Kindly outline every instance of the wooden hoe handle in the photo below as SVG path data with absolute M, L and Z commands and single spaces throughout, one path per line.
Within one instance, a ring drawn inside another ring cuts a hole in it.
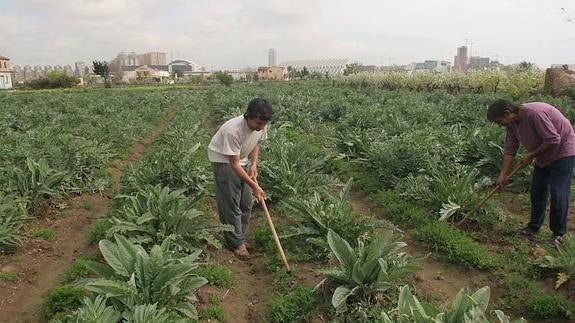
M 489 192 L 487 194 L 471 211 L 464 216 L 462 220 L 457 223 L 457 226 L 461 226 L 469 217 L 477 212 L 491 196 L 501 188 L 501 185 L 498 184 Z M 519 166 L 518 164 L 509 175 L 508 178 L 510 178 L 523 168 L 523 166 L 520 162 Z
M 283 262 L 288 272 L 291 271 L 286 257 L 282 247 L 278 236 L 273 223 L 266 204 L 264 199 L 263 196 L 260 200 L 261 204 L 263 207 L 264 213 L 270 228 L 272 232 L 275 243 L 278 249 Z

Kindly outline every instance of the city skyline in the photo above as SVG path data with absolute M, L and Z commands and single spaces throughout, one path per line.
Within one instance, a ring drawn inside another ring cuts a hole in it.
M 470 55 L 489 57 L 505 64 L 529 61 L 543 68 L 553 64 L 573 63 L 575 50 L 575 24 L 568 16 L 575 11 L 575 7 L 566 0 L 542 2 L 533 0 L 486 1 L 479 4 L 469 4 L 451 0 L 429 2 L 421 0 L 411 1 L 409 5 L 374 1 L 266 1 L 249 0 L 238 3 L 228 0 L 207 2 L 175 0 L 167 4 L 153 0 L 75 0 L 68 2 L 52 0 L 8 0 L 0 3 L 0 20 L 5 22 L 0 38 L 0 43 L 9 45 L 0 48 L 0 54 L 9 57 L 13 65 L 67 65 L 78 61 L 111 60 L 121 51 L 154 52 L 166 52 L 169 58 L 191 60 L 212 69 L 232 69 L 261 66 L 267 64 L 269 47 L 283 53 L 278 63 L 287 60 L 349 57 L 366 65 L 400 65 L 432 59 L 453 61 L 457 46 L 470 45 Z

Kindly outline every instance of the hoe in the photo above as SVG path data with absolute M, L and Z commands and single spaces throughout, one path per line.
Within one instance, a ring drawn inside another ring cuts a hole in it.
M 491 196 L 501 188 L 501 185 L 498 184 L 473 208 L 470 212 L 465 215 L 461 221 L 457 223 L 457 226 L 461 226 L 469 217 L 477 212 Z M 509 175 L 508 178 L 510 178 L 523 168 L 523 166 L 521 163 L 515 167 Z

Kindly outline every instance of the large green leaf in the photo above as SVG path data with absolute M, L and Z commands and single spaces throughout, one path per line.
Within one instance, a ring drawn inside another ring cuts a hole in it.
M 101 240 L 99 243 L 99 248 L 104 258 L 110 267 L 112 267 L 116 273 L 122 276 L 127 277 L 131 276 L 133 263 L 130 263 L 130 261 L 135 261 L 135 259 L 125 259 L 119 251 L 117 245 L 107 240 Z
M 486 286 L 474 292 L 471 296 L 476 306 L 478 307 L 484 312 L 486 311 L 489 304 L 490 296 L 490 290 L 489 286 Z
M 133 296 L 137 294 L 137 290 L 127 282 L 121 282 L 110 280 L 102 279 L 98 279 L 87 282 L 84 287 L 89 291 L 104 295 L 108 298 L 112 297 L 129 296 Z
M 337 258 L 340 262 L 344 269 L 350 275 L 352 272 L 355 261 L 355 257 L 354 252 L 348 242 L 343 239 L 336 233 L 330 229 L 328 232 L 328 243 L 332 251 Z
M 187 275 L 191 274 L 193 269 L 190 265 L 186 264 L 177 264 L 163 269 L 159 275 L 154 279 L 152 287 L 154 291 L 159 292 L 166 289 L 170 287 L 170 285 L 178 282 L 184 279 Z
M 120 313 L 110 306 L 106 306 L 106 298 L 101 295 L 99 295 L 93 300 L 89 298 L 84 298 L 83 302 L 83 306 L 78 309 L 72 316 L 72 321 L 75 322 L 108 323 L 117 323 L 120 318 Z
M 355 294 L 355 293 L 359 288 L 357 286 L 351 289 L 349 287 L 345 286 L 341 286 L 337 287 L 332 297 L 332 304 L 334 308 L 338 308 L 344 304 L 345 304 L 347 298 Z

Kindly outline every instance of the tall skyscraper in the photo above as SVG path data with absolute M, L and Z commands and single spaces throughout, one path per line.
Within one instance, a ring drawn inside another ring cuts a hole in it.
M 454 58 L 454 69 L 461 72 L 466 73 L 468 69 L 468 64 L 467 59 L 468 61 L 467 52 L 467 46 L 457 47 L 457 54 Z
M 268 66 L 276 66 L 277 64 L 277 52 L 275 48 L 270 48 L 268 52 Z

